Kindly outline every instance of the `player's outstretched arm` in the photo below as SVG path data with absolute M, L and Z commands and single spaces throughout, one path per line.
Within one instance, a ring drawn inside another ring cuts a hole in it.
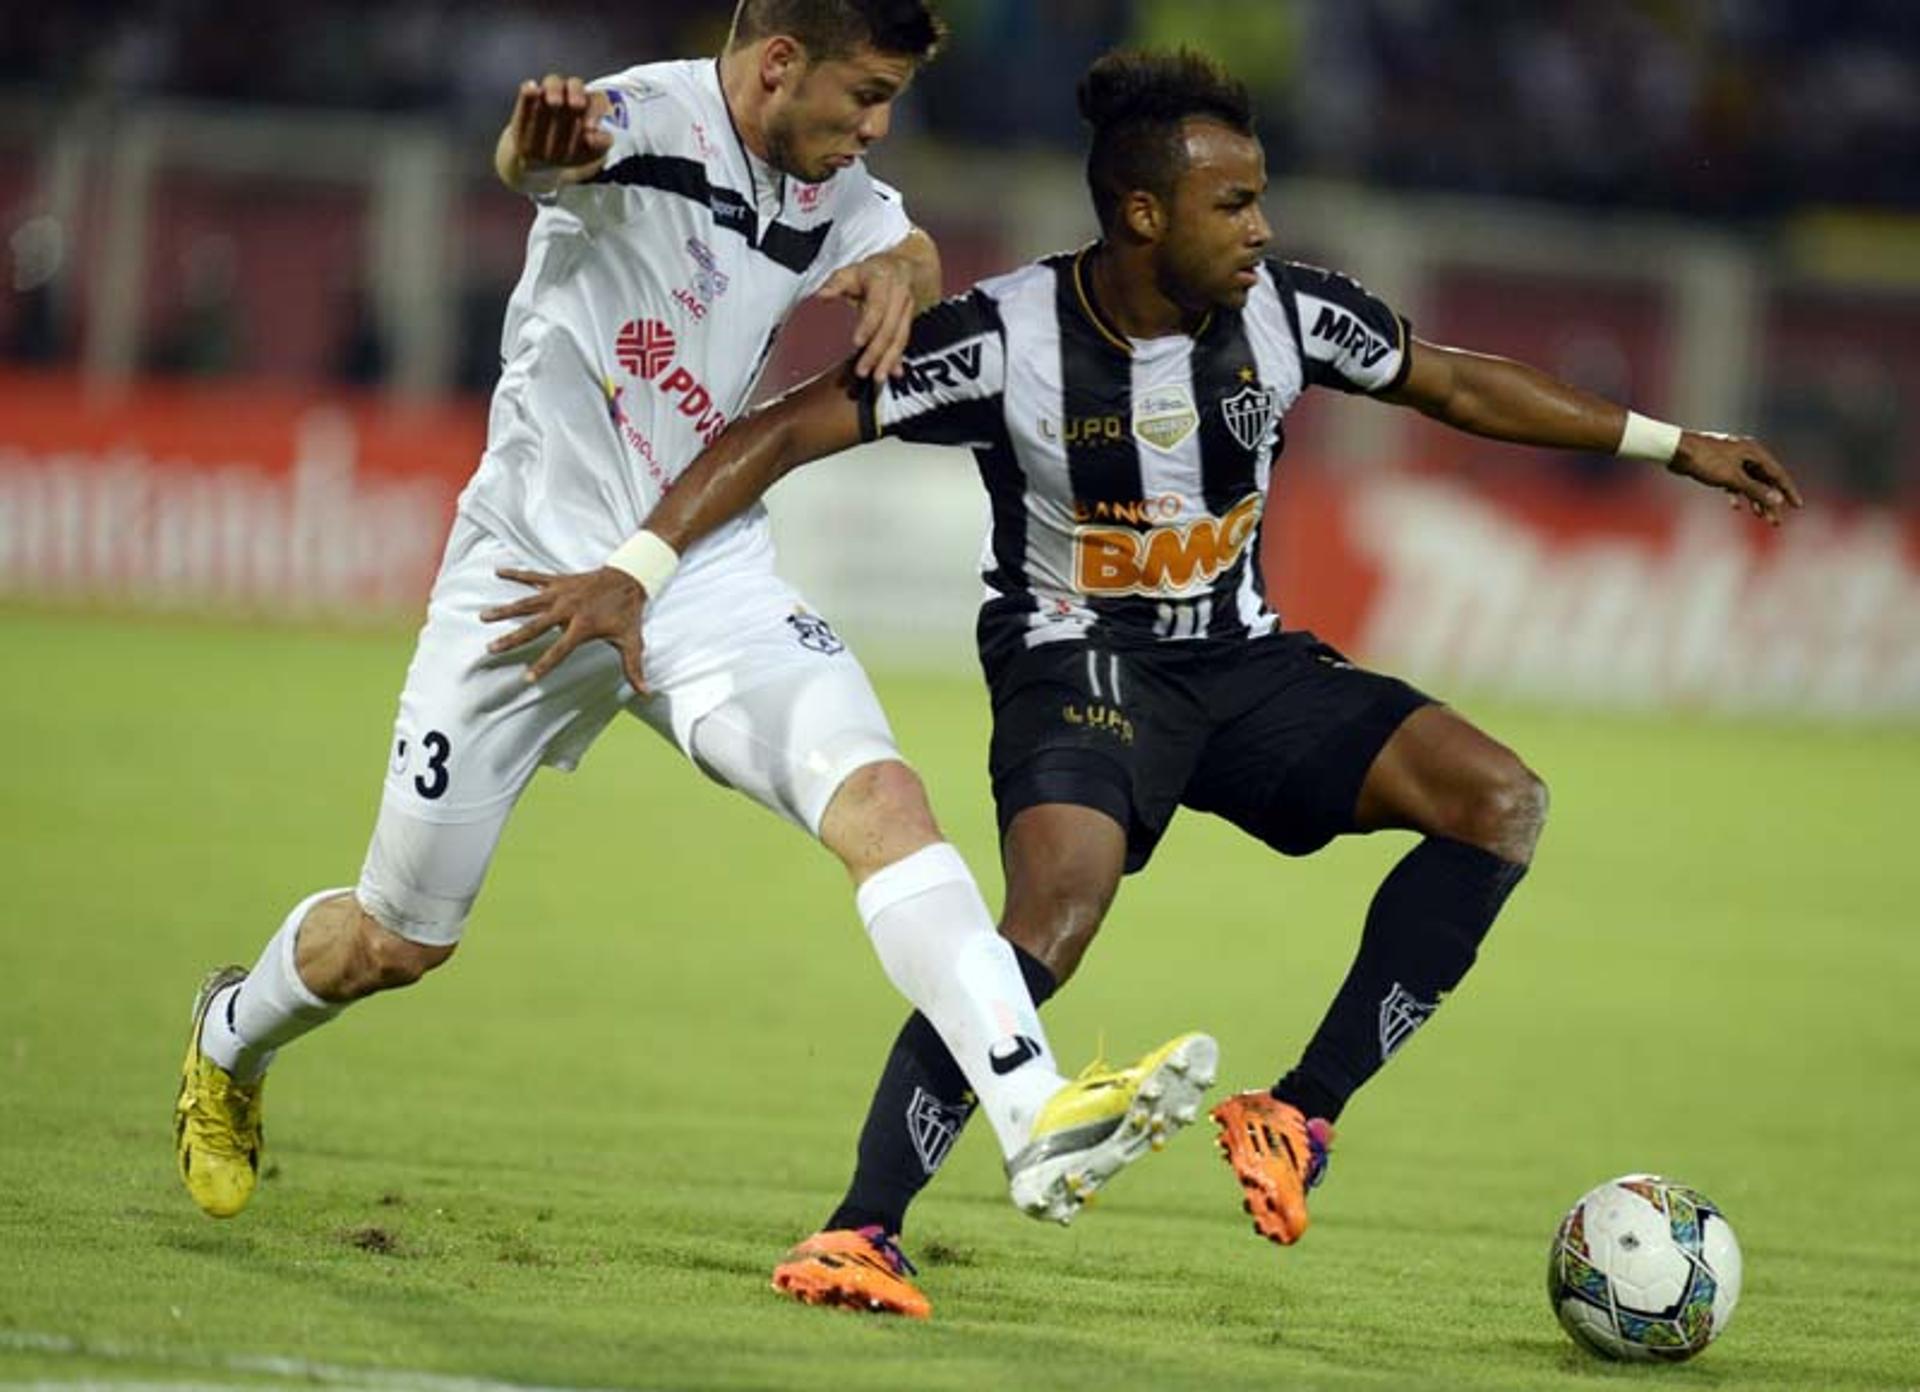
M 521 82 L 512 112 L 496 144 L 495 171 L 508 188 L 523 194 L 551 193 L 558 187 L 591 179 L 599 170 L 612 143 L 612 136 L 599 126 L 611 107 L 605 93 L 588 92 L 582 79 L 550 73 L 538 81 Z
M 1761 443 L 1748 437 L 1689 430 L 1648 419 L 1517 361 L 1435 345 L 1416 338 L 1409 341 L 1410 362 L 1402 384 L 1381 394 L 1382 399 L 1411 407 L 1450 426 L 1489 438 L 1539 446 L 1608 453 L 1663 463 L 1672 471 L 1728 492 L 1733 507 L 1745 506 L 1774 526 L 1782 523 L 1787 509 L 1802 507 L 1802 497 L 1790 474 Z
M 642 525 L 683 555 L 686 549 L 757 502 L 778 480 L 796 468 L 861 443 L 861 402 L 869 388 L 854 379 L 850 365 L 841 365 L 813 378 L 733 424 L 682 473 Z
M 644 522 L 643 528 L 596 570 L 567 576 L 503 568 L 498 574 L 534 589 L 526 598 L 482 612 L 485 622 L 520 620 L 519 626 L 489 644 L 489 653 L 500 654 L 530 644 L 558 628 L 560 635 L 527 669 L 526 681 L 537 682 L 585 642 L 604 640 L 619 650 L 628 683 L 637 691 L 645 692 L 640 619 L 645 602 L 667 582 L 687 548 L 751 506 L 787 472 L 861 442 L 861 401 L 867 388 L 854 380 L 848 364 L 818 376 L 732 425 L 682 474 Z

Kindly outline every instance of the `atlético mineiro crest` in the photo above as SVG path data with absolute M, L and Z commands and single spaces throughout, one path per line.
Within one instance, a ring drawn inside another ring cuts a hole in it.
M 1436 1011 L 1440 1003 L 1437 999 L 1431 1002 L 1421 1001 L 1396 981 L 1379 1006 L 1378 1026 L 1381 1055 L 1383 1063 Z
M 1266 438 L 1275 420 L 1278 410 L 1277 393 L 1272 387 L 1250 384 L 1231 397 L 1223 399 L 1220 404 L 1221 411 L 1231 434 L 1244 449 L 1253 450 Z
M 906 1113 L 909 1133 L 925 1174 L 930 1177 L 940 1168 L 972 1110 L 972 1106 L 948 1104 L 928 1093 L 924 1088 L 916 1087 Z
M 797 610 L 786 618 L 787 624 L 794 630 L 801 645 L 809 650 L 832 656 L 845 650 L 845 645 L 825 619 L 804 610 Z

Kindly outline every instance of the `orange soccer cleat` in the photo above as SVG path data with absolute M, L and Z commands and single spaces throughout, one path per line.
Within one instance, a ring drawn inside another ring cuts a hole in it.
M 917 1274 L 893 1236 L 877 1226 L 819 1232 L 792 1249 L 773 1272 L 772 1287 L 807 1304 L 843 1307 L 865 1312 L 892 1313 L 920 1319 L 930 1318 L 931 1306 L 926 1296 L 906 1278 L 909 1273 Z
M 1238 1094 L 1215 1107 L 1210 1115 L 1221 1128 L 1217 1143 L 1246 1193 L 1242 1205 L 1254 1220 L 1254 1231 L 1274 1242 L 1291 1246 L 1310 1226 L 1305 1194 L 1323 1178 L 1334 1136 L 1333 1126 L 1322 1118 L 1307 1119 L 1298 1108 L 1273 1098 L 1266 1090 Z

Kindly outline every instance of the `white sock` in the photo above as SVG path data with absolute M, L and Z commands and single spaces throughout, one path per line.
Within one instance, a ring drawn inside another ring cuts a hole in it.
M 952 845 L 936 842 L 871 875 L 858 889 L 857 906 L 889 979 L 926 1016 L 953 1055 L 992 1124 L 1004 1155 L 1010 1157 L 1026 1144 L 1035 1115 L 1048 1098 L 1064 1084 L 1010 946 L 1000 936 L 966 864 Z M 1004 1073 L 994 1072 L 993 1060 L 1019 1059 Z
M 321 891 L 303 900 L 289 914 L 243 982 L 218 994 L 210 1004 L 202 1027 L 201 1046 L 204 1053 L 242 1085 L 251 1086 L 263 1076 L 279 1047 L 335 1017 L 345 1005 L 322 1000 L 309 989 L 297 971 L 295 951 L 299 928 L 312 908 L 321 901 L 350 891 L 338 888 Z

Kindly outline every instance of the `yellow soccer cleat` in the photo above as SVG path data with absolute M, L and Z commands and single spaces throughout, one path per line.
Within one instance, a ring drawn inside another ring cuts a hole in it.
M 924 1320 L 932 1314 L 929 1300 L 907 1277 L 917 1274 L 892 1235 L 877 1226 L 819 1232 L 791 1250 L 773 1272 L 772 1287 L 804 1303 L 875 1313 L 891 1313 Z
M 1162 1147 L 1171 1134 L 1196 1119 L 1204 1092 L 1215 1080 L 1219 1055 L 1216 1040 L 1203 1033 L 1185 1033 L 1128 1067 L 1114 1070 L 1099 1059 L 1049 1099 L 1036 1118 L 1028 1144 L 1006 1164 L 1013 1204 L 1033 1217 L 1068 1223 L 1098 1190 L 1119 1171 L 1148 1152 Z
M 245 969 L 232 965 L 211 972 L 201 984 L 193 1006 L 191 1029 L 174 1116 L 176 1152 L 181 1176 L 191 1197 L 205 1214 L 218 1218 L 233 1216 L 246 1206 L 256 1186 L 263 1140 L 261 1097 L 265 1080 L 248 1088 L 235 1083 L 230 1074 L 204 1055 L 200 1048 L 201 1029 L 210 1003 L 219 992 L 245 978 Z

